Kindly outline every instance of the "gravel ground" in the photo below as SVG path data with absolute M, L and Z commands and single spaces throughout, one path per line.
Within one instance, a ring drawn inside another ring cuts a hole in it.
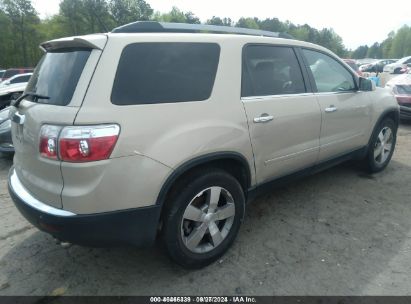
M 344 164 L 281 188 L 259 199 L 247 207 L 247 215 L 237 240 L 229 252 L 218 262 L 204 269 L 196 271 L 186 271 L 173 264 L 157 247 L 147 249 L 121 248 L 99 249 L 75 246 L 64 248 L 56 244 L 52 237 L 35 229 L 21 216 L 12 203 L 7 191 L 6 176 L 12 161 L 0 156 L 0 295 L 208 295 L 411 295 L 411 123 L 400 126 L 396 151 L 390 165 L 384 172 L 374 175 L 367 175 L 351 163 Z

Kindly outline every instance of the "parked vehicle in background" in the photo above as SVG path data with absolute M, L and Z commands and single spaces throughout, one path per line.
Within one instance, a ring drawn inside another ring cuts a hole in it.
M 8 107 L 0 111 L 0 152 L 5 154 L 14 153 L 14 148 L 12 143 L 11 130 L 11 121 L 9 118 L 9 113 L 10 107 Z
M 8 106 L 12 100 L 16 100 L 24 91 L 32 74 L 33 73 L 22 74 L 16 75 L 9 79 L 0 83 L 0 110 Z
M 362 73 L 359 68 L 355 61 L 351 59 L 343 59 L 343 61 L 347 64 L 360 76 L 362 76 Z
M 410 120 L 411 118 L 411 69 L 407 73 L 395 77 L 388 81 L 385 88 L 389 88 L 393 93 L 396 98 L 398 103 L 400 106 L 400 118 Z
M 399 60 L 397 59 L 382 59 L 375 62 L 362 65 L 359 67 L 360 71 L 365 72 L 373 72 L 378 73 L 383 72 L 383 67 L 384 69 L 385 65 L 393 63 Z
M 364 59 L 359 59 L 355 60 L 355 61 L 359 68 L 362 65 L 371 64 L 369 63 L 373 63 L 378 60 L 377 59 L 369 58 L 362 58 Z
M 411 56 L 406 56 L 408 57 L 404 57 L 393 63 L 389 64 L 388 64 L 384 67 L 383 71 L 392 74 L 399 74 L 406 69 L 409 64 L 411 64 Z
M 6 70 L 1 70 L 0 68 L 0 84 L 2 82 L 3 78 L 3 76 Z
M 349 159 L 358 159 L 372 172 L 382 171 L 389 163 L 395 147 L 399 108 L 393 95 L 387 90 L 376 88 L 371 81 L 360 77 L 332 52 L 321 46 L 291 39 L 284 39 L 285 35 L 264 31 L 207 25 L 148 22 L 136 22 L 118 28 L 109 33 L 59 39 L 43 43 L 41 48 L 47 52 L 38 64 L 23 96 L 11 106 L 12 136 L 15 149 L 14 164 L 9 173 L 9 192 L 17 207 L 32 224 L 61 240 L 80 244 L 103 245 L 114 244 L 151 245 L 158 235 L 171 259 L 186 267 L 197 268 L 210 264 L 226 252 L 235 239 L 244 217 L 246 201 L 251 201 L 259 192 L 285 180 L 309 174 Z
M 4 81 L 18 74 L 32 73 L 35 70 L 32 68 L 11 68 L 9 69 L 8 69 L 4 72 L 2 80 Z
M 1 83 L 0 84 L 0 88 L 9 87 L 15 85 L 17 85 L 23 83 L 28 83 L 29 80 L 33 73 L 27 73 L 23 74 L 18 74 L 6 80 L 5 80 Z

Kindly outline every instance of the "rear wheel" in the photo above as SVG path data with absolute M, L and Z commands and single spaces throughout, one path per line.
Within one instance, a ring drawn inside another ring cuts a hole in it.
M 201 268 L 213 262 L 226 252 L 233 242 L 238 232 L 244 213 L 245 199 L 242 187 L 234 177 L 225 172 L 217 170 L 207 171 L 191 176 L 188 183 L 184 183 L 173 191 L 174 195 L 168 205 L 164 219 L 163 234 L 163 240 L 169 256 L 176 262 L 186 268 Z
M 370 172 L 378 172 L 383 170 L 388 164 L 392 157 L 394 151 L 396 140 L 396 133 L 397 129 L 393 120 L 389 118 L 383 120 L 374 133 L 370 143 L 368 152 L 367 157 L 367 162 L 368 168 Z

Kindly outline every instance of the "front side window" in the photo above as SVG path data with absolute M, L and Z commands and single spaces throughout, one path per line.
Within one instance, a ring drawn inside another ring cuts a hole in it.
M 118 105 L 127 105 L 201 101 L 208 99 L 211 95 L 218 66 L 220 50 L 219 45 L 214 43 L 173 43 L 134 43 L 125 47 L 120 58 L 113 86 L 111 98 L 112 103 Z
M 266 45 L 249 45 L 244 48 L 242 74 L 242 97 L 293 94 L 304 93 L 306 90 L 300 67 L 293 49 L 289 47 L 281 47 Z
M 303 53 L 305 57 L 313 76 L 318 92 L 339 92 L 352 91 L 356 89 L 356 87 L 353 76 L 345 67 L 336 60 L 325 54 L 315 51 L 311 50 L 303 49 Z

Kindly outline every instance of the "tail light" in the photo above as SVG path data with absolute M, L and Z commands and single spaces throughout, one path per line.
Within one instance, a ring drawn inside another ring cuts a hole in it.
M 57 151 L 57 142 L 60 131 L 62 127 L 58 126 L 48 125 L 43 125 L 40 132 L 40 155 L 43 157 L 51 159 L 56 159 L 58 158 Z
M 113 125 L 79 126 L 59 127 L 48 125 L 44 125 L 41 130 L 40 147 L 40 153 L 43 157 L 71 162 L 87 162 L 108 159 L 112 152 L 117 141 L 120 129 L 118 125 L 112 124 Z

